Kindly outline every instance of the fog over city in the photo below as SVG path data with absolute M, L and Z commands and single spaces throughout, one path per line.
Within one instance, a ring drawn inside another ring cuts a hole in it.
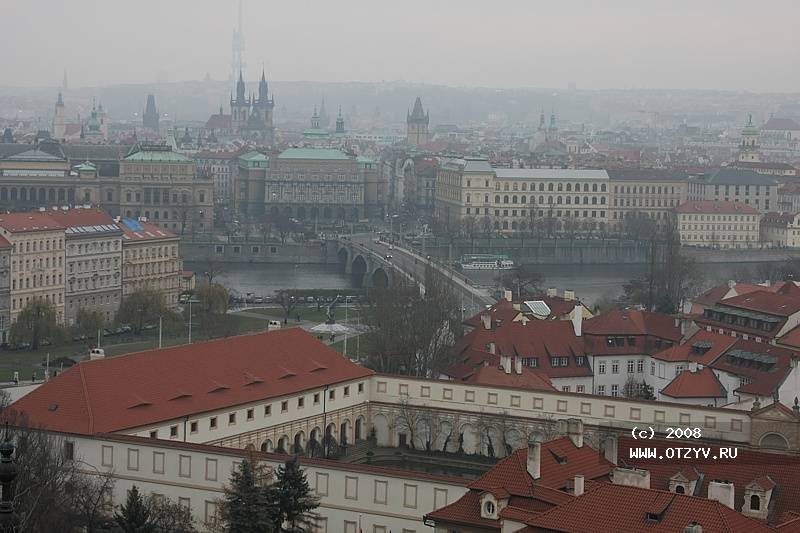
M 578 88 L 702 88 L 792 93 L 800 84 L 800 71 L 792 67 L 800 62 L 797 27 L 800 3 L 790 0 L 776 0 L 761 4 L 740 0 L 679 1 L 658 3 L 630 0 L 553 2 L 501 0 L 497 2 L 408 0 L 402 2 L 347 0 L 337 2 L 277 0 L 271 2 L 248 0 L 244 2 L 245 54 L 249 77 L 254 80 L 263 63 L 274 80 L 351 81 L 405 80 L 409 82 L 463 86 L 510 87 L 566 87 L 573 82 Z M 67 69 L 72 87 L 203 79 L 208 73 L 212 79 L 228 80 L 231 30 L 236 24 L 237 3 L 231 0 L 144 0 L 133 3 L 99 0 L 34 0 L 16 3 L 0 35 L 2 76 L 0 86 L 59 86 L 62 70 Z

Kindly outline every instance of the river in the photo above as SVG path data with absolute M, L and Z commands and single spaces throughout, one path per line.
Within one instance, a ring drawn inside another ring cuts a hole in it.
M 251 293 L 262 296 L 272 295 L 276 290 L 286 288 L 309 289 L 343 289 L 356 287 L 352 277 L 339 271 L 338 265 L 310 264 L 241 264 L 231 263 L 226 265 L 218 280 L 230 289 L 242 294 Z M 540 265 L 535 268 L 544 275 L 544 287 L 556 287 L 560 293 L 566 289 L 575 291 L 576 296 L 589 304 L 605 296 L 615 297 L 621 293 L 623 284 L 629 280 L 643 276 L 647 265 L 631 264 L 615 265 Z M 758 265 L 753 263 L 715 263 L 703 265 L 704 286 L 708 287 L 736 277 L 736 273 L 746 269 L 753 269 Z M 466 273 L 477 283 L 491 285 L 497 273 L 493 271 L 471 271 Z M 203 266 L 186 262 L 185 269 L 201 271 Z

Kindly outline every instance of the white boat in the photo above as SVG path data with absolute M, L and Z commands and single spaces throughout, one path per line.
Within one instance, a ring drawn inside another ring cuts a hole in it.
M 501 255 L 481 254 L 476 254 L 472 255 L 464 255 L 458 265 L 462 270 L 509 270 L 515 268 L 514 262 L 506 256 Z

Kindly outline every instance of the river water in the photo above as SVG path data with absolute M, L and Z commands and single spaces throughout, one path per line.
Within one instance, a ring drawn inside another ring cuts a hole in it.
M 339 272 L 338 265 L 310 264 L 226 264 L 218 280 L 227 287 L 241 294 L 252 293 L 258 296 L 268 296 L 280 289 L 343 289 L 356 287 L 352 276 Z M 560 293 L 565 289 L 575 291 L 576 296 L 589 304 L 607 296 L 614 297 L 619 295 L 625 282 L 643 275 L 647 265 L 623 264 L 616 265 L 539 265 L 536 269 L 544 275 L 544 287 L 556 287 Z M 716 263 L 701 265 L 707 287 L 735 277 L 744 268 L 754 269 L 757 264 L 745 263 Z M 478 284 L 491 285 L 498 272 L 492 271 L 471 271 L 465 273 Z M 188 262 L 184 265 L 187 270 L 202 271 L 202 266 Z

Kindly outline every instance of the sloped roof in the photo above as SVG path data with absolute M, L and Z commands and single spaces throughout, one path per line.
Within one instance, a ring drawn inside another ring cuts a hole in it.
M 675 324 L 675 320 L 672 316 L 660 313 L 635 310 L 612 310 L 584 321 L 583 328 L 584 334 L 597 335 L 648 335 L 672 341 L 678 341 L 681 337 L 680 327 Z
M 280 153 L 277 157 L 282 160 L 291 159 L 329 160 L 351 160 L 350 156 L 340 150 L 319 148 L 289 148 Z
M 682 214 L 691 214 L 695 213 L 702 214 L 757 214 L 758 210 L 746 204 L 738 202 L 714 201 L 706 200 L 700 201 L 688 201 L 681 204 L 675 208 L 676 212 Z
M 764 289 L 751 292 L 728 298 L 719 303 L 722 305 L 739 308 L 778 316 L 787 317 L 792 315 L 800 310 L 800 298 L 787 294 L 773 292 L 764 288 Z
M 800 457 L 793 455 L 779 454 L 739 447 L 736 459 L 724 460 L 702 459 L 677 459 L 666 461 L 655 459 L 629 459 L 629 449 L 642 446 L 640 442 L 626 436 L 619 440 L 618 455 L 620 462 L 650 471 L 652 489 L 668 490 L 670 477 L 680 471 L 696 470 L 701 475 L 698 479 L 700 486 L 698 495 L 706 496 L 709 482 L 716 480 L 727 480 L 734 484 L 734 507 L 739 511 L 745 502 L 744 495 L 745 488 L 752 482 L 763 483 L 765 477 L 775 485 L 776 489 L 773 493 L 774 503 L 771 503 L 770 523 L 779 523 L 787 512 L 800 512 Z M 663 457 L 665 448 L 675 446 L 674 442 L 663 439 L 648 440 L 648 446 L 655 448 Z
M 738 339 L 736 343 L 716 359 L 710 366 L 716 370 L 723 371 L 739 376 L 749 377 L 753 382 L 738 387 L 735 392 L 765 396 L 771 395 L 782 383 L 791 370 L 792 359 L 797 357 L 797 353 L 789 349 L 750 340 Z M 750 364 L 750 359 L 754 359 L 750 354 L 774 361 L 763 369 L 756 365 Z M 743 361 L 737 365 L 736 361 Z
M 694 362 L 704 365 L 708 365 L 713 362 L 716 358 L 733 345 L 738 340 L 728 335 L 724 335 L 701 329 L 688 339 L 682 344 L 673 346 L 653 355 L 654 358 L 664 361 L 677 362 Z
M 693 372 L 688 370 L 682 372 L 677 376 L 665 387 L 661 390 L 661 394 L 674 398 L 726 398 L 728 393 L 711 368 L 705 367 L 701 369 Z
M 177 235 L 165 229 L 150 223 L 132 219 L 124 218 L 120 222 L 116 223 L 123 232 L 123 241 L 127 242 L 136 241 L 175 239 Z
M 762 127 L 762 130 L 781 131 L 800 131 L 800 123 L 790 118 L 771 117 Z
M 731 185 L 774 185 L 778 183 L 774 178 L 761 174 L 749 169 L 743 169 L 731 167 L 722 167 L 709 177 L 701 180 L 710 184 Z
M 645 533 L 680 532 L 692 522 L 696 522 L 702 527 L 703 533 L 766 533 L 773 530 L 768 526 L 727 507 L 719 502 L 697 497 L 656 490 L 621 485 L 607 484 L 597 488 L 541 514 L 535 515 L 526 522 L 530 526 L 553 532 L 588 533 L 606 532 Z M 648 520 L 648 513 L 659 516 L 658 520 Z
M 14 213 L 0 214 L 0 227 L 1 227 L 12 233 L 38 231 L 51 231 L 64 229 L 64 226 L 45 212 L 29 212 L 27 213 Z
M 114 432 L 280 396 L 371 375 L 371 371 L 357 365 L 298 327 L 270 332 L 239 336 L 79 363 L 14 403 L 12 410 L 26 414 L 31 423 L 55 430 L 86 434 Z

